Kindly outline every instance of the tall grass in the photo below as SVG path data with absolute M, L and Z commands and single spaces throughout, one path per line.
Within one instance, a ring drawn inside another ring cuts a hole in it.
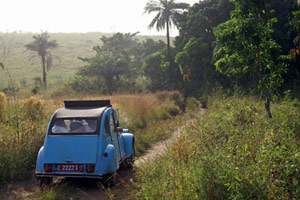
M 2 106 L 1 111 L 2 120 L 0 120 L 0 182 L 4 182 L 17 179 L 20 179 L 29 176 L 34 168 L 35 161 L 37 153 L 42 144 L 48 121 L 44 107 L 40 100 L 30 98 L 22 102 L 18 100 L 8 100 L 7 102 L 1 101 Z
M 208 100 L 208 113 L 198 119 L 197 123 L 187 129 L 186 134 L 168 151 L 167 155 L 161 158 L 154 163 L 145 166 L 137 172 L 138 187 L 137 198 L 146 199 L 300 199 L 300 175 L 299 171 L 300 163 L 300 103 L 296 101 L 290 101 L 278 102 L 272 106 L 273 119 L 269 120 L 264 109 L 263 102 L 254 97 L 240 98 L 235 97 L 225 98 L 214 97 Z

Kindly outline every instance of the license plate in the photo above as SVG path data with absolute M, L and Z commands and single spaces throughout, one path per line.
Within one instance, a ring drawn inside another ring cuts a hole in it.
M 59 165 L 55 165 L 55 171 L 83 171 L 83 165 L 81 164 L 57 164 Z

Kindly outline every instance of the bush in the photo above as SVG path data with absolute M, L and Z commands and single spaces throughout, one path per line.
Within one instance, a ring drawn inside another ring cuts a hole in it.
M 198 111 L 198 102 L 196 98 L 194 97 L 188 97 L 186 100 L 186 105 L 189 111 L 192 112 Z
M 172 102 L 173 100 L 175 104 L 183 111 L 185 108 L 184 98 L 181 93 L 180 93 L 176 91 L 172 94 L 171 93 L 170 99 Z
M 208 96 L 206 95 L 202 95 L 204 96 L 201 96 L 199 100 L 201 104 L 202 108 L 207 108 L 207 106 Z
M 168 97 L 169 99 L 169 92 L 167 91 L 160 91 L 162 92 L 157 92 L 156 95 L 157 99 L 162 102 L 166 100 Z
M 37 120 L 42 119 L 45 117 L 44 106 L 40 100 L 32 97 L 25 101 L 25 102 L 22 107 L 22 113 L 24 116 L 24 117 L 29 119 L 33 121 Z
M 164 119 L 162 120 L 168 119 L 179 114 L 180 112 L 180 108 L 172 102 L 168 100 L 168 101 L 163 102 L 161 105 L 156 107 L 153 114 L 155 119 L 158 120 Z

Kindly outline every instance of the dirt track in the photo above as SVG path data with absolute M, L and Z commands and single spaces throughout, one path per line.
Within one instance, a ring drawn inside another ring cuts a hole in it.
M 55 180 L 51 186 L 55 187 L 63 184 L 70 183 L 74 188 L 74 194 L 69 197 L 70 200 L 77 200 L 81 199 L 88 200 L 95 200 L 124 199 L 132 199 L 133 195 L 129 193 L 134 190 L 134 170 L 144 164 L 150 163 L 154 161 L 157 157 L 165 153 L 168 146 L 172 145 L 176 140 L 184 131 L 187 126 L 194 122 L 195 118 L 205 113 L 206 109 L 200 109 L 199 113 L 193 116 L 185 122 L 183 126 L 178 127 L 170 138 L 165 141 L 155 144 L 145 155 L 140 157 L 135 161 L 134 168 L 130 168 L 120 169 L 117 174 L 117 182 L 115 186 L 110 188 L 104 188 L 99 182 L 99 181 L 87 179 L 63 179 Z M 0 199 L 32 199 L 33 193 L 39 190 L 39 187 L 35 180 L 31 180 L 23 183 L 18 184 L 6 189 L 6 195 L 0 195 Z

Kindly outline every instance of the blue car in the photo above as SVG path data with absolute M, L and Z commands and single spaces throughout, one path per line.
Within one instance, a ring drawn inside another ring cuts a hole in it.
M 134 135 L 130 133 L 127 129 L 122 129 L 119 124 L 119 117 L 118 110 L 112 108 L 109 100 L 90 100 L 88 101 L 65 101 L 65 107 L 58 109 L 51 118 L 44 144 L 40 149 L 38 154 L 36 168 L 36 175 L 42 184 L 51 182 L 53 177 L 64 177 L 95 178 L 100 179 L 114 183 L 116 176 L 116 172 L 121 166 L 132 167 L 134 160 L 135 153 L 134 146 Z

